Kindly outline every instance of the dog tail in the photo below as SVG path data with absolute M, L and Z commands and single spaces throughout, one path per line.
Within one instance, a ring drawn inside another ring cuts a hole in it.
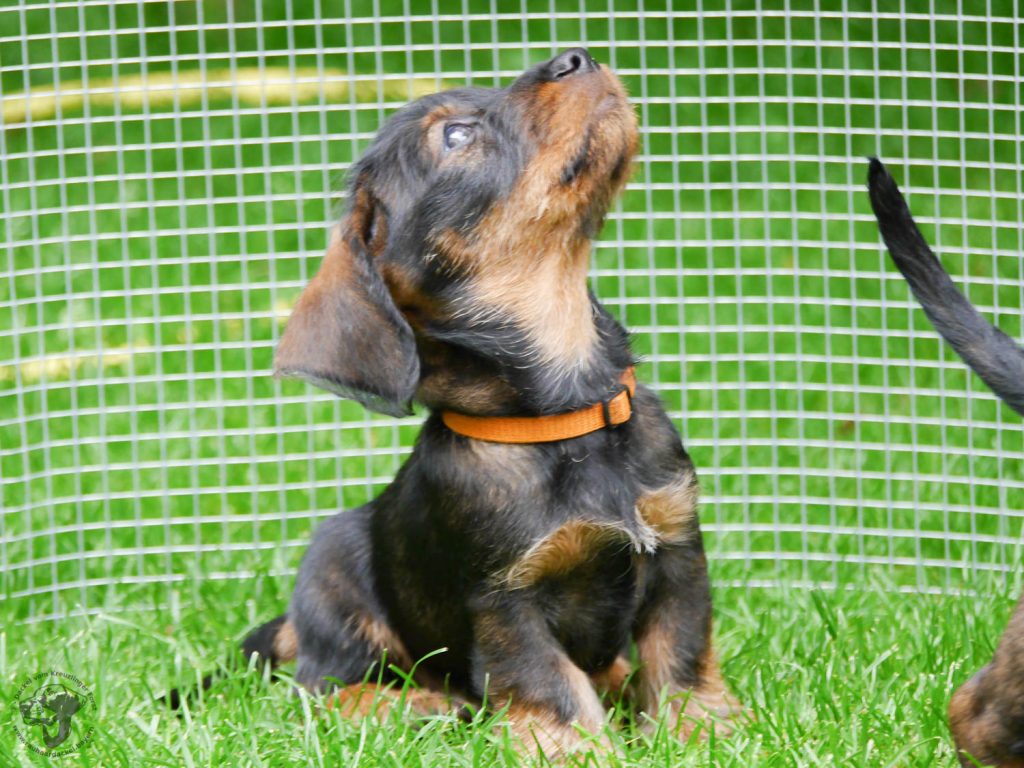
M 904 276 L 934 327 L 959 355 L 998 396 L 1017 412 L 1024 415 L 1024 351 L 1009 337 L 986 321 L 957 288 L 929 247 L 914 222 L 904 199 L 887 169 L 877 158 L 871 158 L 868 183 L 871 204 L 878 221 L 880 232 L 894 262 Z
M 259 660 L 273 668 L 282 663 L 293 660 L 297 654 L 297 637 L 292 623 L 288 620 L 287 615 L 281 615 L 261 625 L 249 633 L 242 643 L 243 658 L 247 661 L 255 654 Z M 180 709 L 184 700 L 194 698 L 197 689 L 187 690 L 175 687 L 159 699 L 174 711 Z M 215 673 L 209 673 L 202 678 L 198 690 L 207 691 L 219 675 Z

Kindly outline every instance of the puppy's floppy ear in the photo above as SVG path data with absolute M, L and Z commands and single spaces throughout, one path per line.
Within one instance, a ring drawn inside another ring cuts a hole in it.
M 357 187 L 352 211 L 335 230 L 319 271 L 299 297 L 275 354 L 275 375 L 300 378 L 340 396 L 354 399 L 371 409 L 395 416 L 407 415 L 419 379 L 420 365 L 412 330 L 397 309 L 376 265 L 369 241 L 383 239 L 373 217 L 383 215 L 368 195 Z

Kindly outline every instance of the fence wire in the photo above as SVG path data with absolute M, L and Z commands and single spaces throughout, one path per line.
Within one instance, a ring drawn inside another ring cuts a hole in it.
M 864 192 L 865 156 L 880 155 L 899 179 L 928 238 L 972 301 L 1012 337 L 1024 338 L 1021 83 L 1023 26 L 1014 1 L 644 0 L 411 3 L 406 0 L 272 0 L 256 3 L 53 0 L 3 5 L 0 15 L 0 592 L 12 618 L 30 620 L 129 607 L 149 590 L 292 572 L 316 521 L 377 494 L 409 451 L 420 417 L 393 421 L 269 373 L 272 353 L 293 300 L 319 263 L 345 171 L 389 113 L 416 95 L 455 85 L 499 86 L 560 49 L 582 44 L 626 82 L 640 118 L 642 141 L 635 177 L 595 249 L 591 282 L 600 298 L 634 331 L 641 378 L 658 388 L 701 471 L 705 535 L 719 582 L 848 585 L 878 576 L 900 589 L 944 590 L 1017 565 L 1024 508 L 1024 442 L 1020 423 L 938 340 L 881 247 Z

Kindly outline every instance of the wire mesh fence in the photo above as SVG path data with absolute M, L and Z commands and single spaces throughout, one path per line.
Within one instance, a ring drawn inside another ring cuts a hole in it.
M 0 594 L 13 619 L 32 619 L 129 607 L 142 590 L 292 571 L 316 520 L 369 499 L 387 483 L 415 438 L 419 417 L 393 421 L 269 373 L 272 351 L 294 299 L 319 262 L 345 171 L 389 112 L 416 95 L 455 85 L 499 86 L 559 49 L 584 44 L 628 84 L 640 119 L 642 142 L 635 177 L 594 250 L 593 289 L 634 332 L 641 377 L 660 391 L 702 473 L 704 526 L 715 576 L 740 583 L 848 584 L 879 574 L 899 588 L 939 590 L 962 585 L 981 571 L 1008 571 L 1017 563 L 1024 510 L 1024 439 L 1019 418 L 993 398 L 940 343 L 881 247 L 864 192 L 865 155 L 881 155 L 901 182 L 926 234 L 970 299 L 1012 337 L 1024 338 L 1021 102 L 1022 26 L 1014 1 L 704 0 L 498 3 L 488 0 L 415 5 L 403 0 L 232 3 L 50 1 L 0 7 Z

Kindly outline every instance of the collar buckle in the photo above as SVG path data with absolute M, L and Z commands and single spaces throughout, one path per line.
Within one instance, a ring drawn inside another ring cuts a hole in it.
M 624 382 L 620 381 L 617 385 L 617 389 L 608 397 L 600 401 L 602 415 L 604 423 L 604 428 L 613 429 L 617 428 L 626 423 L 631 419 L 633 411 L 633 394 L 630 387 Z M 611 403 L 624 393 L 628 404 L 628 412 L 626 418 L 617 422 L 613 421 L 611 413 Z

